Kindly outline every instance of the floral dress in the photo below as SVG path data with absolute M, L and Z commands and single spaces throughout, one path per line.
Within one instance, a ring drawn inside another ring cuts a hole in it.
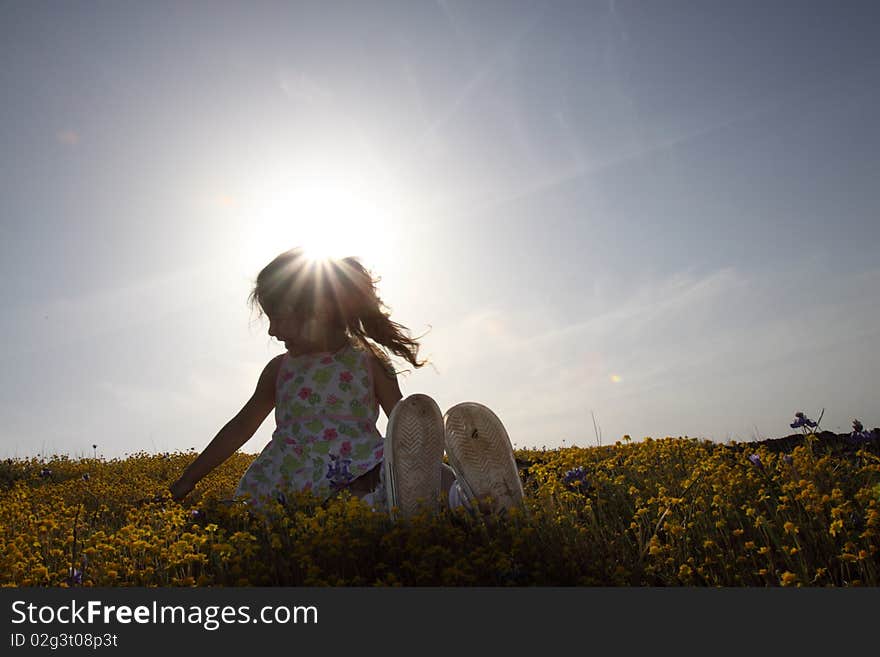
M 350 344 L 335 352 L 323 352 L 292 357 L 289 352 L 283 356 L 276 381 L 275 430 L 270 441 L 242 476 L 234 495 L 248 497 L 252 506 L 259 507 L 268 501 L 285 501 L 288 492 L 307 491 L 324 499 L 383 462 L 384 441 L 376 426 L 379 408 L 374 392 L 369 350 Z M 378 490 L 364 498 L 368 503 L 378 503 L 382 492 Z

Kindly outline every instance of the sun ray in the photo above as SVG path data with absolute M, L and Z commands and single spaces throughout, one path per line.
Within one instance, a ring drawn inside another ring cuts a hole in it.
M 249 272 L 267 263 L 279 253 L 290 248 L 301 247 L 313 263 L 351 256 L 358 256 L 372 261 L 383 257 L 395 232 L 390 228 L 396 211 L 390 194 L 380 194 L 378 185 L 366 186 L 361 180 L 335 177 L 278 176 L 276 180 L 254 186 L 241 218 L 248 223 L 243 233 L 243 243 L 238 245 L 242 268 Z

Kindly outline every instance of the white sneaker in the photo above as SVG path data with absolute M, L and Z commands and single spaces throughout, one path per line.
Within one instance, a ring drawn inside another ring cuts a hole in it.
M 509 437 L 500 419 L 486 406 L 473 402 L 464 402 L 451 407 L 444 417 L 446 453 L 457 477 L 457 483 L 463 493 L 466 506 L 477 507 L 488 497 L 491 501 L 490 512 L 498 512 L 522 505 L 523 490 Z
M 456 480 L 450 487 L 448 491 L 448 506 L 450 510 L 452 510 L 463 507 L 469 510 L 473 509 L 467 500 L 458 482 Z
M 438 405 L 430 396 L 414 393 L 398 402 L 393 409 L 387 425 L 384 456 L 384 465 L 387 502 L 390 514 L 396 508 L 403 517 L 411 517 L 423 506 L 436 511 L 439 505 L 441 485 L 441 465 L 444 447 L 444 428 L 442 415 Z

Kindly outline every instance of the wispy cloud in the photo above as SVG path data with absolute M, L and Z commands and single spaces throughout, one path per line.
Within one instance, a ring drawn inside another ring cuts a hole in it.
M 699 372 L 750 370 L 771 358 L 789 358 L 805 352 L 832 348 L 836 345 L 864 338 L 876 330 L 880 316 L 880 272 L 875 270 L 853 274 L 814 276 L 799 268 L 794 272 L 764 272 L 751 275 L 728 267 L 701 277 L 686 273 L 644 283 L 630 295 L 594 317 L 532 337 L 523 347 L 565 357 L 557 345 L 589 344 L 591 348 L 573 352 L 599 350 L 610 371 L 596 377 L 597 382 L 613 373 L 623 378 L 622 383 L 644 389 L 669 384 Z M 586 369 L 572 364 L 564 373 L 573 379 L 590 376 Z M 550 368 L 535 373 L 539 378 Z
M 440 388 L 444 401 L 461 401 L 462 396 L 489 400 L 518 436 L 551 435 L 556 438 L 582 424 L 581 438 L 593 435 L 589 409 L 596 409 L 606 435 L 617 439 L 623 433 L 674 431 L 688 420 L 682 414 L 688 403 L 706 404 L 707 390 L 738 377 L 753 377 L 756 385 L 739 387 L 723 409 L 701 408 L 705 416 L 725 417 L 724 427 L 736 427 L 736 408 L 748 411 L 760 404 L 763 395 L 758 384 L 762 372 L 811 362 L 827 370 L 833 367 L 833 356 L 841 346 L 857 341 L 869 341 L 880 332 L 880 271 L 816 275 L 808 266 L 787 271 L 750 273 L 727 267 L 704 275 L 684 271 L 664 278 L 645 281 L 613 298 L 572 300 L 600 308 L 591 318 L 537 331 L 526 323 L 520 309 L 496 306 L 478 311 L 437 332 L 437 360 L 446 376 L 430 383 Z M 702 429 L 693 425 L 686 429 L 695 433 Z M 529 310 L 540 315 L 540 307 Z
M 98 392 L 112 402 L 112 406 L 122 414 L 131 417 L 138 416 L 140 420 L 150 419 L 159 409 L 163 415 L 172 416 L 187 415 L 193 408 L 208 409 L 217 409 L 230 416 L 237 410 L 233 404 L 242 402 L 254 384 L 255 372 L 259 373 L 262 363 L 250 363 L 234 360 L 227 361 L 202 359 L 196 363 L 182 367 L 176 376 L 170 376 L 166 386 L 158 387 L 153 382 L 127 378 L 108 380 L 96 385 Z M 240 388 L 236 397 L 235 388 Z
M 280 90 L 290 99 L 312 105 L 324 104 L 332 99 L 332 95 L 329 89 L 302 71 L 283 71 L 278 73 L 277 78 Z
M 495 50 L 489 54 L 476 71 L 461 87 L 457 95 L 445 107 L 441 108 L 435 117 L 413 144 L 411 156 L 415 157 L 441 133 L 451 121 L 465 109 L 478 92 L 494 79 L 501 65 L 509 60 L 512 54 L 538 23 L 537 19 L 533 18 L 526 21 Z M 452 22 L 448 8 L 444 3 L 440 3 L 441 8 L 448 19 Z
M 436 0 L 437 5 L 443 14 L 452 30 L 460 39 L 465 35 L 461 26 L 461 22 L 455 14 L 449 0 Z
M 221 295 L 216 281 L 217 269 L 215 265 L 198 265 L 187 269 L 147 278 L 120 286 L 68 297 L 62 297 L 20 306 L 15 313 L 9 313 L 0 318 L 0 335 L 27 335 L 27 340 L 6 341 L 0 348 L 0 359 L 16 357 L 44 350 L 47 344 L 57 349 L 69 345 L 98 338 L 144 325 L 160 324 L 175 313 L 185 313 L 196 307 L 200 307 Z

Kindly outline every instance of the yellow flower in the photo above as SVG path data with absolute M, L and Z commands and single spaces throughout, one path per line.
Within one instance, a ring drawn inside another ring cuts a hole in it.
M 781 586 L 790 586 L 796 584 L 798 580 L 797 576 L 793 572 L 787 571 L 782 574 L 781 579 Z

